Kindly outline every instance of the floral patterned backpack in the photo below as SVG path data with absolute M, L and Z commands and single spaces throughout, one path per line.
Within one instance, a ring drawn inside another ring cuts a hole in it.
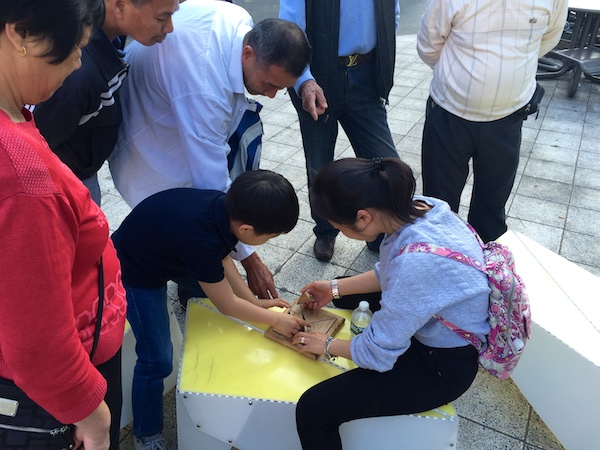
M 530 337 L 531 327 L 530 305 L 523 281 L 515 271 L 514 258 L 509 248 L 495 241 L 484 244 L 475 230 L 468 223 L 467 225 L 476 236 L 483 250 L 484 256 L 484 264 L 459 252 L 429 243 L 412 243 L 403 248 L 398 254 L 413 252 L 424 252 L 452 259 L 470 266 L 486 274 L 490 288 L 488 313 L 491 330 L 485 342 L 481 342 L 478 337 L 455 326 L 438 315 L 433 316 L 438 320 L 478 349 L 480 365 L 497 378 L 504 379 L 508 378 L 516 366 L 524 350 L 526 342 Z

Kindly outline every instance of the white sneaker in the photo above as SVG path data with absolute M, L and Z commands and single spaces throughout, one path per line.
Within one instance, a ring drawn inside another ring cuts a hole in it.
M 135 450 L 167 450 L 166 440 L 162 434 L 159 434 L 153 439 L 147 442 L 141 441 L 143 440 L 135 436 L 134 437 L 134 446 Z

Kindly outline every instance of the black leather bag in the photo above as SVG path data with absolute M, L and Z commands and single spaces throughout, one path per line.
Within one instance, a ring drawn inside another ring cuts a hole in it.
M 73 425 L 63 424 L 56 419 L 33 401 L 19 388 L 10 380 L 0 378 L 0 449 L 46 449 L 69 450 L 74 449 Z
M 527 116 L 534 114 L 536 114 L 536 120 L 539 113 L 539 106 L 545 93 L 543 86 L 536 82 L 536 88 L 532 97 L 528 103 L 520 110 L 525 116 L 525 120 L 527 120 Z

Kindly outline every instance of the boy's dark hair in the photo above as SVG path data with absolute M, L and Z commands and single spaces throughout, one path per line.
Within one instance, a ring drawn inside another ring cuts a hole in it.
M 58 0 L 54 1 L 42 0 L 20 0 L 18 1 L 0 1 L 0 27 L 8 23 L 15 24 L 17 32 L 23 37 L 30 36 L 37 38 L 41 41 L 46 40 L 49 44 L 49 50 L 42 56 L 50 58 L 50 63 L 59 64 L 67 58 L 81 41 L 88 26 L 95 30 L 103 24 L 105 12 L 104 0 Z
M 270 18 L 262 21 L 255 25 L 252 30 L 247 33 L 244 39 L 244 45 L 250 45 L 253 49 L 258 63 L 266 66 L 275 65 L 281 67 L 288 73 L 296 77 L 300 76 L 310 62 L 312 50 L 306 35 L 300 27 L 294 23 L 283 19 Z
M 255 233 L 259 235 L 287 233 L 292 230 L 298 221 L 299 213 L 299 206 L 298 199 L 293 187 L 288 180 L 278 173 L 266 170 L 254 170 L 242 174 L 234 180 L 224 199 L 225 206 L 230 219 L 253 226 Z

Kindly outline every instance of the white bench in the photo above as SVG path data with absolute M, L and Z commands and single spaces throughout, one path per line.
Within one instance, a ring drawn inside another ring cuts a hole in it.
M 354 420 L 341 425 L 340 432 L 343 450 L 387 449 L 392 450 L 398 449 L 431 450 L 456 450 L 458 427 L 458 416 L 451 405 L 446 405 L 433 411 L 417 414 L 370 418 Z
M 183 352 L 176 395 L 179 450 L 228 450 L 233 446 L 242 450 L 301 450 L 295 424 L 295 408 L 300 395 L 311 386 L 356 366 L 351 362 L 339 357 L 335 365 L 319 360 L 311 360 L 263 336 L 264 327 L 242 323 L 222 315 L 205 299 L 197 299 L 188 305 Z M 458 428 L 458 418 L 451 404 L 435 410 L 411 415 L 354 420 L 341 426 L 340 432 L 345 449 L 395 449 L 402 443 L 402 448 L 425 450 L 449 450 L 455 448 Z M 348 338 L 350 310 L 331 310 L 348 319 L 337 336 Z
M 532 336 L 518 365 L 512 376 L 513 380 L 548 427 L 568 450 L 583 450 L 600 449 L 600 429 L 597 410 L 600 403 L 600 278 L 597 277 L 519 233 L 507 232 L 498 240 L 510 248 L 514 254 L 517 271 L 524 280 L 531 304 L 532 320 Z

